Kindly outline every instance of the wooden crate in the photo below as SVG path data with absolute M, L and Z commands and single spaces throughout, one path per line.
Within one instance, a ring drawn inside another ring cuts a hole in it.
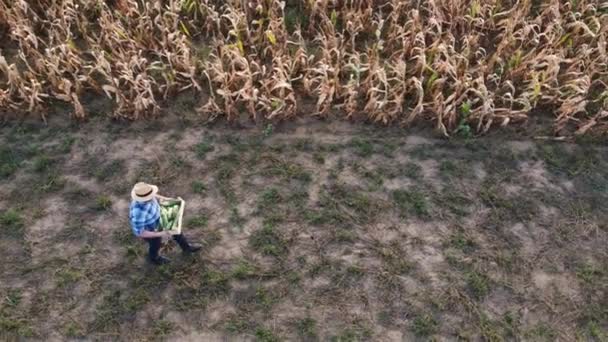
M 180 197 L 176 197 L 178 198 L 171 198 L 160 200 L 159 203 L 162 207 L 163 203 L 177 201 L 181 201 L 180 206 L 177 218 L 177 225 L 173 229 L 168 231 L 171 235 L 177 235 L 181 234 L 182 228 L 182 223 L 185 206 L 185 201 Z

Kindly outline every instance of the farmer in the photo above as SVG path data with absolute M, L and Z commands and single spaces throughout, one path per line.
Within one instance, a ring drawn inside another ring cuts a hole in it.
M 167 237 L 172 236 L 181 248 L 184 253 L 192 253 L 200 250 L 201 246 L 197 244 L 189 244 L 187 240 L 183 234 L 173 235 L 166 231 L 155 232 L 160 224 L 160 206 L 157 199 L 167 199 L 157 194 L 158 190 L 157 186 L 139 182 L 133 188 L 131 194 L 132 199 L 129 216 L 133 232 L 138 237 L 146 241 L 149 245 L 149 261 L 154 264 L 159 265 L 169 263 L 169 259 L 159 255 L 159 251 L 161 246 L 162 237 Z

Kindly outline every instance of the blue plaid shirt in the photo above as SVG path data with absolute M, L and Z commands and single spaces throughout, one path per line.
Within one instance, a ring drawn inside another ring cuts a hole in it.
M 144 231 L 142 230 L 154 231 L 158 224 L 160 217 L 160 206 L 155 198 L 146 202 L 132 201 L 130 207 L 130 214 L 129 216 L 133 232 L 137 237 Z

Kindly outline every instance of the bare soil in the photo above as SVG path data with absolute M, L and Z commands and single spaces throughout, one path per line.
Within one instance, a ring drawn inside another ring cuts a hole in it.
M 608 336 L 608 231 L 605 208 L 608 183 L 608 148 L 596 143 L 554 143 L 501 134 L 480 138 L 443 140 L 421 132 L 332 121 L 312 121 L 254 127 L 208 126 L 190 118 L 129 123 L 93 119 L 87 123 L 10 123 L 0 127 L 0 338 L 7 339 L 63 340 L 68 339 L 221 341 L 225 340 L 380 341 L 443 340 L 606 340 Z M 157 268 L 145 263 L 146 245 L 131 234 L 128 217 L 130 187 L 138 180 L 157 184 L 165 196 L 182 196 L 187 202 L 184 230 L 189 239 L 205 245 L 201 255 L 186 256 L 169 240 L 162 250 L 174 262 Z

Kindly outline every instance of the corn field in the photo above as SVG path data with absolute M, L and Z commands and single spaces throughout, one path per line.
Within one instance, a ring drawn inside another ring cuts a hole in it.
M 541 107 L 553 114 L 555 133 L 605 131 L 608 127 L 608 57 L 606 50 L 608 23 L 608 2 L 585 0 L 321 0 L 284 1 L 270 0 L 149 0 L 0 0 L 0 116 L 44 115 L 57 100 L 71 105 L 73 118 L 87 118 L 86 95 L 105 96 L 113 102 L 112 117 L 131 119 L 156 116 L 175 94 L 187 90 L 202 94 L 198 112 L 232 120 L 246 113 L 253 119 L 288 119 L 299 115 L 365 117 L 377 123 L 406 125 L 418 121 L 431 121 L 445 136 L 460 131 L 483 133 L 494 127 L 524 122 Z

